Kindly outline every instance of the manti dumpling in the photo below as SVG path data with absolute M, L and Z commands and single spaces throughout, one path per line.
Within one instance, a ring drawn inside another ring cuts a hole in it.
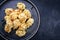
M 9 33 L 11 32 L 11 27 L 6 24 L 4 30 Z
M 31 14 L 29 10 L 27 9 L 26 9 L 22 12 L 28 17 L 26 18 L 31 18 Z
M 16 12 L 12 12 L 9 16 L 11 17 L 11 20 L 13 20 L 17 19 L 18 16 Z
M 6 8 L 5 11 L 6 15 L 7 15 L 11 14 L 14 10 L 11 8 Z
M 26 23 L 28 28 L 34 23 L 34 19 L 33 18 L 29 18 Z
M 18 8 L 22 10 L 25 9 L 25 4 L 21 2 L 18 2 L 17 5 Z
M 24 13 L 20 13 L 22 14 L 19 14 L 18 19 L 19 17 L 20 22 L 23 23 L 26 21 L 27 17 Z
M 26 32 L 25 30 L 17 30 L 16 32 L 16 36 L 17 35 L 20 37 L 25 36 Z
M 14 25 L 13 29 L 17 29 L 21 24 L 19 20 L 17 19 L 13 21 L 13 25 Z
M 19 26 L 18 30 L 27 30 L 27 26 L 26 23 L 22 23 L 24 24 L 21 24 L 21 26 Z

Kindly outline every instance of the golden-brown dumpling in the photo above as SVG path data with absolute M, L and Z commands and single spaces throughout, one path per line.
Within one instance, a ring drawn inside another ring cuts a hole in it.
M 6 21 L 6 23 L 11 29 L 13 26 L 13 22 L 11 20 L 7 20 L 9 21 Z
M 17 18 L 18 16 L 16 12 L 12 12 L 9 16 L 10 16 L 12 20 L 18 19 Z
M 26 32 L 25 30 L 17 30 L 16 33 L 16 35 L 20 37 L 25 36 Z
M 6 21 L 11 19 L 10 16 L 5 16 L 4 18 Z
M 33 18 L 29 18 L 26 23 L 28 28 L 34 23 L 34 19 Z
M 26 30 L 27 29 L 27 25 L 24 23 L 22 24 L 20 25 L 22 26 L 19 26 L 18 30 Z
M 25 22 L 27 18 L 25 14 L 24 13 L 20 13 L 22 14 L 19 14 L 18 19 L 19 17 L 20 22 L 23 23 Z
M 6 24 L 12 27 L 13 27 L 13 23 L 10 18 L 10 16 L 5 16 L 4 20 L 5 19 L 6 20 Z
M 11 28 L 6 24 L 4 30 L 9 33 L 11 32 Z
M 13 11 L 13 9 L 11 8 L 6 8 L 5 11 L 6 15 L 8 15 L 12 13 Z
M 13 10 L 16 12 L 17 12 L 21 11 L 18 9 Z
M 19 25 L 20 26 L 21 25 L 20 21 L 17 19 L 13 21 L 14 26 L 13 29 L 17 29 Z
M 14 13 L 15 11 L 18 15 L 23 12 L 21 11 L 23 10 L 18 9 L 15 9 Z
M 21 2 L 18 2 L 17 5 L 18 8 L 22 10 L 25 9 L 25 4 Z
M 25 15 L 29 18 L 31 17 L 31 14 L 29 10 L 27 9 L 26 9 L 22 12 L 26 14 Z

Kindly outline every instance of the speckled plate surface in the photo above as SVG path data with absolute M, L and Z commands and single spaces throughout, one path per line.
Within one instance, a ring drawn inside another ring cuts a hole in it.
M 27 40 L 34 36 L 36 33 L 39 27 L 40 21 L 40 15 L 37 9 L 37 8 L 31 1 L 27 0 L 7 0 L 9 1 L 6 0 L 4 1 L 0 4 L 0 35 L 5 39 L 13 40 L 11 39 L 18 40 Z M 4 19 L 5 13 L 4 12 L 5 8 L 14 8 L 15 10 L 16 6 L 16 5 L 18 2 L 22 2 L 25 3 L 27 9 L 29 9 L 31 13 L 33 18 L 34 18 L 34 24 L 27 30 L 27 34 L 23 37 L 20 37 L 16 36 L 15 31 L 13 31 L 10 33 L 6 33 L 4 30 L 5 20 Z

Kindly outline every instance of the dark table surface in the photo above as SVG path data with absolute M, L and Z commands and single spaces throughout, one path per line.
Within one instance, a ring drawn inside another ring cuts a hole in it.
M 40 19 L 41 21 L 40 26 L 38 32 L 34 35 L 35 36 L 30 39 L 31 40 L 60 40 L 60 0 L 31 0 L 37 7 L 39 11 L 40 15 Z M 0 38 L 1 40 L 5 40 L 1 37 Z M 0 0 L 0 2 L 2 1 L 4 0 Z

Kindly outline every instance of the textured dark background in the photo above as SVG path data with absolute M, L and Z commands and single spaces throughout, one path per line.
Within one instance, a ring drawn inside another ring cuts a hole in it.
M 38 31 L 34 37 L 29 40 L 60 40 L 60 0 L 31 0 L 37 7 L 41 16 L 41 17 L 40 21 L 41 19 L 40 27 Z M 1 40 L 4 40 L 2 39 L 4 38 L 0 37 Z M 4 0 L 0 0 L 0 4 L 2 1 Z

